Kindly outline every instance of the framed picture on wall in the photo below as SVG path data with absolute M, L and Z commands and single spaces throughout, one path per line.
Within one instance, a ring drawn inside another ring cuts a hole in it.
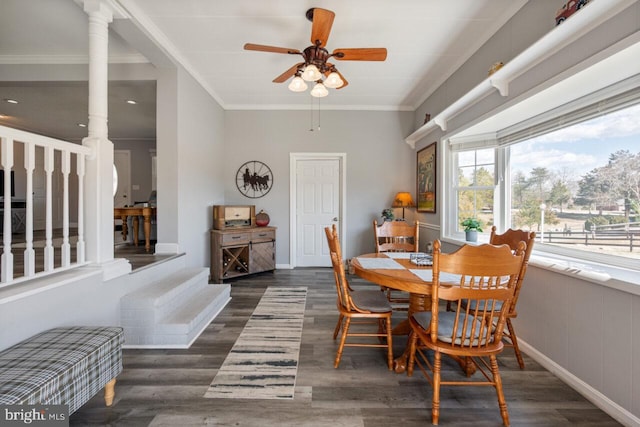
M 416 194 L 417 198 L 417 212 L 436 213 L 436 191 L 437 187 L 436 182 L 436 151 L 437 143 L 434 142 L 417 152 L 417 190 Z

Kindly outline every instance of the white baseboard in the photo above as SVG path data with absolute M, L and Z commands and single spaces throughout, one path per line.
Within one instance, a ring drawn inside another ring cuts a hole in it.
M 289 264 L 276 264 L 276 269 L 294 269 L 292 268 L 294 267 Z
M 640 419 L 618 404 L 558 364 L 551 359 L 528 344 L 520 338 L 518 338 L 518 343 L 521 350 L 541 365 L 590 401 L 617 421 L 626 426 L 640 426 Z
M 179 252 L 179 245 L 175 243 L 157 243 L 155 246 L 155 253 L 158 254 L 178 254 Z

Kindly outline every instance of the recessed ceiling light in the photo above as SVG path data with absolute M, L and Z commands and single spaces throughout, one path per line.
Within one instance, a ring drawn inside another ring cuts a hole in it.
M 85 128 L 87 125 L 83 123 L 78 123 L 77 126 Z
M 130 99 L 125 101 L 127 102 L 126 103 L 135 105 L 136 103 L 137 105 L 137 101 Z
M 13 99 L 5 99 L 4 101 L 8 103 L 17 104 L 18 104 L 18 101 Z

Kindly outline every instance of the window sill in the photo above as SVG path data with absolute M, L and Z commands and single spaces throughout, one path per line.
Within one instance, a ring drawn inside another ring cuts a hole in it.
M 533 252 L 529 261 L 529 265 L 578 279 L 598 284 L 627 293 L 640 296 L 640 275 L 637 270 L 629 269 L 564 255 L 555 254 L 538 250 L 534 247 Z M 459 245 L 469 243 L 464 241 L 452 238 L 443 238 L 442 241 L 452 244 Z M 479 240 L 478 244 L 487 243 Z
M 537 254 L 534 247 L 534 252 L 530 258 L 529 265 L 555 272 L 568 276 L 577 278 L 635 295 L 640 295 L 640 276 L 636 270 L 633 270 L 565 256 L 541 252 Z

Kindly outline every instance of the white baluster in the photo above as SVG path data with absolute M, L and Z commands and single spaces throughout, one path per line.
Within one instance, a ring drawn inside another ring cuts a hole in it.
M 24 253 L 24 276 L 33 276 L 35 273 L 35 251 L 33 247 L 33 173 L 35 169 L 35 144 L 28 142 L 24 146 L 25 157 L 26 181 L 26 192 L 25 196 L 26 208 L 26 220 L 25 231 L 26 247 Z
M 12 225 L 11 220 L 11 170 L 13 166 L 13 138 L 0 138 L 2 158 L 2 165 L 4 169 L 4 204 L 3 227 L 3 251 L 1 257 L 0 265 L 2 270 L 0 280 L 5 284 L 13 279 L 13 269 L 14 265 L 13 256 L 11 249 Z
M 84 188 L 85 168 L 86 156 L 82 154 L 77 154 L 77 164 L 78 186 L 78 217 L 77 221 L 78 229 L 78 239 L 76 247 L 77 249 L 77 263 L 81 264 L 85 262 L 85 252 L 84 229 Z
M 61 166 L 63 177 L 63 239 L 61 247 L 61 267 L 68 267 L 70 263 L 69 224 L 69 184 L 70 162 L 70 153 L 68 150 L 64 150 L 62 154 L 62 164 Z
M 46 220 L 44 259 L 44 271 L 47 272 L 53 271 L 54 267 L 54 249 L 52 245 L 52 231 L 53 227 L 52 220 L 52 175 L 54 168 L 54 151 L 53 147 L 47 146 L 45 148 L 44 165 L 46 180 Z

